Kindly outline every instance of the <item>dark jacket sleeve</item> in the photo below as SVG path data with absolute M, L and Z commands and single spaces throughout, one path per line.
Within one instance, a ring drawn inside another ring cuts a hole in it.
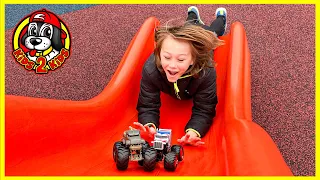
M 148 123 L 152 123 L 157 127 L 159 127 L 159 113 L 160 113 L 159 109 L 161 105 L 160 98 L 160 89 L 153 83 L 152 76 L 145 70 L 149 67 L 144 66 L 142 73 L 142 78 L 140 84 L 140 90 L 137 107 L 138 113 L 138 122 L 139 122 L 144 125 Z
M 210 70 L 205 73 L 207 73 L 199 86 L 199 87 L 195 95 L 194 94 L 193 103 L 192 114 L 191 118 L 187 124 L 185 128 L 185 130 L 191 129 L 195 130 L 199 133 L 201 137 L 205 136 L 212 124 L 216 111 L 215 109 L 217 104 L 216 82 L 216 73 L 214 69 L 210 69 Z

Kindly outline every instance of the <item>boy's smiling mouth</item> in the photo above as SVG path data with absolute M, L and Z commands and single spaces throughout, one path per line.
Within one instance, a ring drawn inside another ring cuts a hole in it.
M 178 72 L 177 71 L 173 71 L 167 70 L 168 72 L 171 76 L 175 76 Z

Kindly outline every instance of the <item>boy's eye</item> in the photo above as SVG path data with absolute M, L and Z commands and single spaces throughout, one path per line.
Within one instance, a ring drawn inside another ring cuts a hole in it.
M 177 59 L 180 61 L 184 61 L 186 59 Z

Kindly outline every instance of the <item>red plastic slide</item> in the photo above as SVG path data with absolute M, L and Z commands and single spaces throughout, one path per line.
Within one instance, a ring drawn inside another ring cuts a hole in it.
M 202 147 L 184 146 L 185 158 L 178 166 L 176 172 L 166 172 L 163 167 L 163 162 L 159 162 L 153 172 L 146 172 L 135 162 L 130 162 L 127 171 L 118 171 L 112 157 L 112 149 L 114 142 L 120 140 L 124 131 L 137 119 L 136 105 L 138 97 L 142 66 L 154 49 L 154 27 L 160 23 L 155 17 L 147 19 L 131 42 L 113 77 L 101 94 L 87 101 L 73 101 L 46 99 L 6 95 L 5 124 L 5 170 L 6 176 L 34 175 L 75 175 L 79 176 L 88 175 L 153 175 L 167 175 L 171 176 L 182 175 L 292 175 L 277 147 L 266 131 L 252 121 L 251 109 L 250 74 L 250 57 L 244 26 L 238 22 L 233 23 L 229 34 L 222 37 L 226 44 L 215 51 L 214 57 L 216 62 L 218 95 L 217 115 L 209 132 L 203 139 L 206 144 Z M 162 93 L 161 122 L 161 128 L 169 128 L 173 130 L 173 145 L 184 133 L 183 129 L 191 114 L 192 101 L 178 101 Z

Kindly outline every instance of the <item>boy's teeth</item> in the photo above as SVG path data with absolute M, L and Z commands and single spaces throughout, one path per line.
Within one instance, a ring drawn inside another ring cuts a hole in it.
M 168 70 L 168 71 L 170 75 L 174 75 L 178 73 L 177 72 L 173 72 Z

